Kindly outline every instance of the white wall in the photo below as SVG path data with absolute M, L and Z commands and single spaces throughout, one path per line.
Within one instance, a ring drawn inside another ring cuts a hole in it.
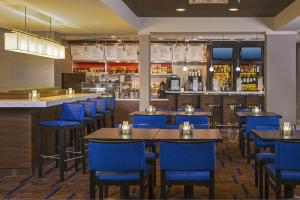
M 267 110 L 281 114 L 283 116 L 283 120 L 293 122 L 291 123 L 296 123 L 296 34 L 281 34 L 268 34 L 266 37 L 266 50 L 265 57 L 266 61 L 265 74 L 266 100 L 266 106 Z
M 23 54 L 4 50 L 4 29 L 0 29 L 0 91 L 7 91 L 13 89 L 21 88 L 38 87 L 54 87 L 54 63 L 53 59 L 39 57 L 37 56 Z

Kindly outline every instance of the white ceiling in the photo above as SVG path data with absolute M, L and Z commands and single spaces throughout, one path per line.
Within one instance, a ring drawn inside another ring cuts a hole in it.
M 110 34 L 123 34 L 134 33 L 135 31 L 131 26 L 113 11 L 105 6 L 100 0 L 0 0 L 0 27 L 11 29 L 15 28 L 24 30 L 24 12 L 25 4 L 27 7 L 27 30 L 34 31 L 45 31 L 49 30 L 49 25 L 50 17 L 52 18 L 53 30 L 61 33 L 68 34 L 74 33 L 79 34 L 93 33 Z

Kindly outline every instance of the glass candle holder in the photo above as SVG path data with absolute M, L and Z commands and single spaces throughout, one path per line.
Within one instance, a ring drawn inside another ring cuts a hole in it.
M 188 104 L 185 108 L 185 113 L 188 114 L 193 114 L 195 110 L 193 106 L 189 105 Z

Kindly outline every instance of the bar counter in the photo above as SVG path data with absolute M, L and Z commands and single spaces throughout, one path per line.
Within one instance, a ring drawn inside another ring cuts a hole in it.
M 72 96 L 60 95 L 40 98 L 38 101 L 33 101 L 26 99 L 0 99 L 0 145 L 2 148 L 0 152 L 0 175 L 12 175 L 16 174 L 31 175 L 34 171 L 37 164 L 37 135 L 39 132 L 38 126 L 40 121 L 45 120 L 51 120 L 56 119 L 59 115 L 60 105 L 65 102 L 72 102 L 100 96 L 96 94 L 77 94 Z M 46 135 L 46 145 L 47 153 L 54 153 L 54 135 L 47 132 Z
M 247 92 L 225 91 L 169 91 L 165 91 L 166 94 L 169 101 L 167 102 L 170 110 L 176 110 L 179 108 L 184 108 L 184 105 L 189 104 L 193 105 L 198 108 L 202 108 L 205 111 L 210 111 L 209 105 L 219 105 L 217 112 L 213 113 L 217 119 L 221 124 L 227 124 L 233 121 L 232 113 L 230 109 L 230 105 L 236 104 L 241 105 L 242 108 L 245 108 L 251 105 L 255 105 L 264 106 L 264 91 L 252 92 Z

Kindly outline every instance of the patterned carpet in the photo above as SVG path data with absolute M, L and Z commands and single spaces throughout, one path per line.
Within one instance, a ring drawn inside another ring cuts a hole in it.
M 49 167 L 46 171 L 44 178 L 39 178 L 35 175 L 26 177 L 0 177 L 0 198 L 11 199 L 87 199 L 89 196 L 89 175 L 83 175 L 81 171 L 75 172 L 74 168 L 70 169 L 66 174 L 66 182 L 59 182 L 59 172 L 57 168 Z M 254 186 L 254 164 L 249 165 L 241 158 L 238 148 L 237 143 L 231 143 L 226 141 L 217 145 L 217 158 L 216 181 L 216 198 L 221 199 L 253 199 L 257 198 L 257 190 Z M 174 186 L 169 192 L 168 197 L 174 199 L 183 198 L 183 188 L 179 186 Z M 195 198 L 200 198 L 204 199 L 208 198 L 208 189 L 204 188 L 196 187 L 194 194 Z M 119 198 L 119 190 L 115 187 L 109 188 L 109 198 Z M 130 197 L 137 198 L 138 190 L 136 187 L 132 187 L 130 193 Z M 154 189 L 156 198 L 159 198 L 159 186 Z M 300 195 L 299 188 L 296 192 L 296 194 Z M 274 197 L 273 191 L 270 197 Z M 159 182 L 159 177 L 157 181 Z

